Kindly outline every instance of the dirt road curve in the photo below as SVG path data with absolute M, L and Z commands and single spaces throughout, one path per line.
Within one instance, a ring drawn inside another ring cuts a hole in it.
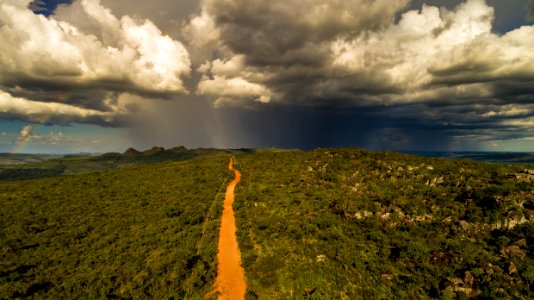
M 220 299 L 230 299 L 235 300 L 244 299 L 246 288 L 246 283 L 244 277 L 244 270 L 241 266 L 241 257 L 236 236 L 236 227 L 234 213 L 232 205 L 234 201 L 234 190 L 241 177 L 241 173 L 233 168 L 233 157 L 229 163 L 229 169 L 235 172 L 235 179 L 228 185 L 225 196 L 221 227 L 219 233 L 218 256 L 218 272 L 215 284 L 215 289 Z

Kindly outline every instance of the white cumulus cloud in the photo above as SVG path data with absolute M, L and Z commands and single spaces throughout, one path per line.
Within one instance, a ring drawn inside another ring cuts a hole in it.
M 36 123 L 48 123 L 67 124 L 71 122 L 76 122 L 102 124 L 120 122 L 121 115 L 115 111 L 107 112 L 103 112 L 95 110 L 86 109 L 70 105 L 59 103 L 49 103 L 29 100 L 22 98 L 14 97 L 7 93 L 0 91 L 0 116 L 10 119 L 18 119 L 30 121 Z
M 124 16 L 119 20 L 107 9 L 101 5 L 99 0 L 81 0 L 80 6 L 86 17 L 96 24 L 101 33 L 101 38 L 81 31 L 75 26 L 69 23 L 35 14 L 17 1 L 8 1 L 0 4 L 0 17 L 5 24 L 0 29 L 0 36 L 4 42 L 1 49 L 2 82 L 10 82 L 6 75 L 13 75 L 23 83 L 26 80 L 59 81 L 80 85 L 104 82 L 117 82 L 130 83 L 132 89 L 137 89 L 153 92 L 185 92 L 181 77 L 190 74 L 190 64 L 187 51 L 181 43 L 161 34 L 160 30 L 150 20 L 134 21 L 130 16 Z
M 188 92 L 182 80 L 190 75 L 190 62 L 188 53 L 183 44 L 165 35 L 149 20 L 138 20 L 126 15 L 118 18 L 98 0 L 81 0 L 62 8 L 63 14 L 70 14 L 85 22 L 87 26 L 63 20 L 56 16 L 45 17 L 32 12 L 28 6 L 30 0 L 3 0 L 0 4 L 0 41 L 0 88 L 4 100 L 7 92 L 17 99 L 25 98 L 29 101 L 35 101 L 36 109 L 40 110 L 53 104 L 39 104 L 38 101 L 49 102 L 68 101 L 70 112 L 78 107 L 95 109 L 99 108 L 109 92 L 161 96 L 172 94 L 184 94 Z M 23 115 L 23 109 L 13 107 L 16 103 L 23 104 L 22 99 L 10 103 L 10 111 L 16 110 Z M 57 95 L 65 92 L 61 91 L 74 92 L 74 96 L 63 99 L 57 99 Z M 31 111 L 25 115 L 32 115 Z
M 33 126 L 31 125 L 25 125 L 21 130 L 19 135 L 18 140 L 26 140 L 30 139 L 33 131 Z

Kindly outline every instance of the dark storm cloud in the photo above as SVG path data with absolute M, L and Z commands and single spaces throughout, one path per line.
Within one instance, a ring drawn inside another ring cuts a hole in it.
M 107 127 L 116 127 L 125 126 L 131 123 L 129 116 L 125 115 L 101 116 L 97 115 L 81 116 L 77 114 L 57 114 L 52 111 L 44 114 L 34 115 L 25 113 L 23 118 L 21 117 L 22 113 L 18 112 L 4 112 L 0 111 L 0 117 L 2 120 L 15 121 L 23 120 L 28 122 L 47 125 L 69 125 L 73 123 L 92 124 Z
M 533 125 L 534 65 L 534 26 L 523 26 L 527 9 L 532 12 L 532 1 L 461 0 L 374 0 L 327 1 L 313 0 L 190 0 L 182 1 L 78 0 L 68 5 L 60 5 L 50 17 L 37 16 L 28 9 L 28 3 L 36 10 L 48 6 L 38 1 L 4 0 L 6 4 L 0 10 L 0 39 L 0 117 L 39 122 L 84 122 L 115 126 L 124 125 L 127 120 L 139 123 L 131 129 L 136 139 L 147 147 L 162 141 L 171 147 L 182 141 L 186 145 L 227 147 L 254 146 L 299 147 L 359 145 L 374 148 L 408 149 L 412 147 L 434 149 L 470 140 L 488 143 L 494 138 L 528 139 Z M 162 98 L 173 101 L 155 103 L 151 98 Z
M 34 0 L 28 4 L 28 8 L 32 10 L 33 12 L 41 14 L 48 16 L 52 14 L 58 5 L 63 4 L 72 3 L 72 0 Z
M 182 0 L 178 1 L 174 0 L 160 0 L 156 1 L 134 0 L 102 0 L 102 4 L 113 12 L 116 16 L 121 17 L 125 15 L 143 19 L 148 19 L 161 29 L 164 34 L 168 34 L 174 37 L 179 33 L 182 25 L 182 21 L 187 19 L 191 15 L 200 11 L 200 0 Z
M 433 123 L 423 119 L 414 118 L 414 114 L 400 115 L 392 108 L 384 108 L 371 107 L 341 110 L 332 108 L 302 107 L 273 104 L 268 104 L 253 109 L 231 106 L 214 109 L 208 101 L 190 98 L 184 101 L 168 102 L 150 107 L 139 116 L 140 120 L 132 135 L 136 147 L 147 148 L 156 145 L 171 147 L 182 144 L 191 147 L 217 147 L 221 148 L 266 147 L 307 149 L 318 147 L 343 147 L 356 146 L 377 149 L 411 150 L 416 144 L 418 149 L 427 150 L 446 150 L 451 141 L 451 133 L 446 131 L 449 127 Z M 381 135 L 388 135 L 384 139 Z
M 235 53 L 247 55 L 247 62 L 254 65 L 265 66 L 274 66 L 303 65 L 312 67 L 316 64 L 320 65 L 325 58 L 325 54 L 321 47 L 323 42 L 335 39 L 340 36 L 354 36 L 366 30 L 373 30 L 378 29 L 388 24 L 398 10 L 407 4 L 408 0 L 398 0 L 388 1 L 380 0 L 371 2 L 358 0 L 348 1 L 332 1 L 328 2 L 311 0 L 301 1 L 269 1 L 257 0 L 247 1 L 243 0 L 221 1 L 209 0 L 203 2 L 207 12 L 213 16 L 221 32 L 221 37 L 225 42 Z
M 70 87 L 67 90 L 65 85 L 58 85 L 60 86 L 51 85 L 46 82 L 24 84 L 24 89 L 14 86 L 2 86 L 1 89 L 15 97 L 30 99 L 41 102 L 50 103 L 59 102 L 82 108 L 103 111 L 109 111 L 110 109 L 104 102 L 105 99 L 111 95 L 117 93 L 111 93 L 105 90 L 88 88 L 84 89 Z
M 47 7 L 45 1 L 41 0 L 35 0 L 28 4 L 29 9 L 30 9 L 35 12 L 40 13 L 47 11 Z
M 458 94 L 457 86 L 466 86 L 464 94 L 473 95 L 478 89 L 468 84 L 481 83 L 504 77 L 497 72 L 504 64 L 511 63 L 516 57 L 495 60 L 494 54 L 500 55 L 492 44 L 511 42 L 522 42 L 523 36 L 508 36 L 501 38 L 491 33 L 494 10 L 481 0 L 471 0 L 449 11 L 427 6 L 420 11 L 406 11 L 395 24 L 395 15 L 409 2 L 397 0 L 392 6 L 390 1 L 361 2 L 357 1 L 323 3 L 318 1 L 299 2 L 295 1 L 255 1 L 245 4 L 237 0 L 229 1 L 204 1 L 203 12 L 199 19 L 212 21 L 218 38 L 225 47 L 217 59 L 199 69 L 206 75 L 199 86 L 199 93 L 216 98 L 218 105 L 226 101 L 236 104 L 239 97 L 239 87 L 249 86 L 243 89 L 243 98 L 264 102 L 270 101 L 309 105 L 323 105 L 324 99 L 332 105 L 345 105 L 351 102 L 353 106 L 377 104 L 434 100 L 445 95 Z M 522 66 L 516 63 L 513 70 L 507 70 L 508 78 L 519 72 Z M 431 87 L 432 83 L 449 86 L 449 91 L 444 87 Z M 232 90 L 231 102 L 225 95 L 226 90 Z M 295 17 L 292 12 L 298 9 L 300 13 Z M 237 80 L 244 84 L 230 84 Z M 218 97 L 217 91 L 224 95 Z
M 34 101 L 23 98 L 15 97 L 8 93 L 0 91 L 0 118 L 6 120 L 22 120 L 34 123 L 51 124 L 61 124 L 65 125 L 74 122 L 78 122 L 101 125 L 113 125 L 117 126 L 124 125 L 127 119 L 129 111 L 127 106 L 132 104 L 132 99 L 110 98 L 107 102 L 114 109 L 110 111 L 102 111 L 77 107 L 72 105 L 55 102 L 48 102 Z
M 44 102 L 59 102 L 72 105 L 78 107 L 103 111 L 109 111 L 111 108 L 104 102 L 112 95 L 116 96 L 124 93 L 137 95 L 148 98 L 169 100 L 176 97 L 177 92 L 152 90 L 139 87 L 129 79 L 101 78 L 83 82 L 73 81 L 71 77 L 66 79 L 51 77 L 43 77 L 37 78 L 21 74 L 6 74 L 5 78 L 0 85 L 0 89 L 11 94 L 13 96 Z M 70 76 L 74 74 L 65 74 L 62 76 Z
M 528 4 L 527 5 L 527 10 L 528 16 L 531 20 L 534 19 L 534 0 L 529 0 Z
M 349 1 L 343 2 L 303 1 L 234 1 L 203 1 L 203 18 L 213 21 L 220 40 L 225 47 L 221 57 L 224 64 L 242 54 L 240 69 L 251 76 L 238 75 L 239 80 L 261 86 L 255 90 L 264 92 L 252 96 L 249 89 L 245 89 L 243 97 L 260 101 L 282 98 L 309 104 L 310 100 L 326 98 L 345 98 L 348 92 L 353 95 L 359 91 L 364 95 L 366 91 L 389 90 L 387 86 L 379 86 L 376 82 L 386 83 L 382 74 L 375 72 L 367 77 L 356 74 L 343 74 L 332 69 L 332 43 L 339 39 L 354 38 L 367 31 L 376 31 L 388 26 L 398 10 L 406 5 L 409 1 Z M 224 87 L 223 80 L 228 79 L 229 75 L 212 68 L 209 74 L 211 80 L 205 80 L 200 86 L 201 92 L 212 83 L 218 87 Z M 237 90 L 232 96 L 239 98 Z M 268 85 L 270 93 L 264 93 Z M 231 89 L 236 90 L 235 85 L 230 85 Z M 223 96 L 218 102 L 226 101 Z
M 352 111 L 351 116 L 371 124 L 367 130 L 392 138 L 372 140 L 378 145 L 400 148 L 414 145 L 412 133 L 425 131 L 416 128 L 428 128 L 427 137 L 441 132 L 442 139 L 451 141 L 445 136 L 464 135 L 470 130 L 522 128 L 529 124 L 533 109 L 531 105 L 534 57 L 531 52 L 534 27 L 527 26 L 504 34 L 496 34 L 493 25 L 496 15 L 502 19 L 507 10 L 498 2 L 498 12 L 483 0 L 449 1 L 444 8 L 422 5 L 423 1 L 416 1 L 407 6 L 408 2 L 395 2 L 385 14 L 377 18 L 369 2 L 349 1 L 342 4 L 332 2 L 327 4 L 310 1 L 255 1 L 245 4 L 238 0 L 204 1 L 202 14 L 197 19 L 200 24 L 215 24 L 197 28 L 204 28 L 219 40 L 219 51 L 215 59 L 206 56 L 208 63 L 199 68 L 203 76 L 196 92 L 212 98 L 219 107 L 224 105 L 247 107 L 253 102 L 261 103 L 263 113 L 268 103 L 299 110 L 316 109 L 321 112 L 305 121 L 323 123 L 324 107 L 334 111 Z M 325 132 L 345 132 L 339 122 L 332 122 L 334 130 Z M 424 1 L 424 3 L 443 5 L 441 1 Z M 288 116 L 280 111 L 280 121 Z M 390 4 L 374 1 L 375 6 Z M 321 140 L 328 140 L 327 136 L 319 134 Z M 297 17 L 291 12 L 299 10 Z M 526 4 L 519 1 L 514 6 Z M 398 132 L 399 139 L 392 137 Z
M 514 9 L 526 3 L 521 1 L 506 3 L 490 1 L 495 10 L 482 1 L 398 1 L 384 14 L 377 17 L 367 2 L 355 1 L 322 3 L 315 1 L 202 1 L 202 12 L 187 22 L 182 32 L 200 81 L 192 98 L 211 98 L 218 108 L 187 109 L 195 105 L 168 104 L 154 115 L 166 116 L 164 125 L 159 121 L 138 140 L 156 141 L 152 132 L 161 132 L 160 140 L 201 145 L 301 148 L 355 145 L 374 148 L 439 150 L 462 146 L 473 149 L 484 147 L 470 140 L 488 144 L 493 137 L 501 139 L 512 136 L 526 139 L 530 133 L 527 129 L 532 112 L 529 82 L 533 76 L 528 64 L 533 60 L 528 54 L 530 28 L 500 36 L 518 24 L 510 21 Z M 214 117 L 198 121 L 190 116 L 205 114 Z M 427 5 L 445 6 L 445 10 L 431 7 Z M 388 5 L 392 2 L 378 2 L 374 5 Z

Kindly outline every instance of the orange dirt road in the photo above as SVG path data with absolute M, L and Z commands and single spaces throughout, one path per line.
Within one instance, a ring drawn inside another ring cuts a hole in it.
M 234 198 L 234 190 L 241 177 L 241 173 L 233 168 L 233 157 L 229 163 L 228 168 L 235 172 L 235 179 L 228 185 L 225 196 L 221 226 L 219 234 L 218 253 L 218 272 L 214 288 L 219 296 L 218 299 L 226 299 L 237 300 L 244 299 L 246 290 L 246 283 L 244 277 L 244 270 L 241 266 L 241 257 L 236 235 L 236 226 L 233 208 Z

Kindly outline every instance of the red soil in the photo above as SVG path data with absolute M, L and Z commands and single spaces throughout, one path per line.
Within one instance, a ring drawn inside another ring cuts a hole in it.
M 233 208 L 234 196 L 234 190 L 241 177 L 241 173 L 233 168 L 233 159 L 231 159 L 228 166 L 230 170 L 234 171 L 235 175 L 235 179 L 228 185 L 226 192 L 222 217 L 222 221 L 219 234 L 218 255 L 218 272 L 214 287 L 219 296 L 219 299 L 230 299 L 235 300 L 244 299 L 246 288 L 246 283 L 244 277 L 244 270 L 241 266 L 241 257 L 236 235 L 236 226 Z

